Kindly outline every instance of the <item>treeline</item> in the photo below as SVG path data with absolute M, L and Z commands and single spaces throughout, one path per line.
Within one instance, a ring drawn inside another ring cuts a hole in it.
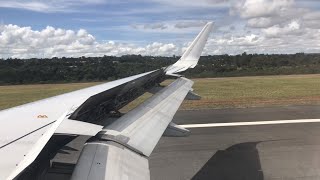
M 14 59 L 0 60 L 0 85 L 9 84 L 23 84 L 46 83 L 57 83 L 76 82 L 99 81 L 108 81 L 126 77 L 148 71 L 154 70 L 160 67 L 164 67 L 172 62 L 172 58 L 162 57 L 145 57 L 138 55 L 129 55 L 131 56 L 113 57 L 115 56 L 93 57 L 67 58 L 37 59 L 26 59 L 22 60 L 18 59 Z
M 128 55 L 119 57 L 112 56 L 96 57 L 62 58 L 40 59 L 8 59 L 4 60 L 0 59 L 0 85 L 13 84 L 56 83 L 71 82 L 101 81 L 112 80 L 133 75 L 167 66 L 177 61 L 180 57 L 158 57 L 135 55 Z M 202 56 L 197 67 L 188 71 L 183 74 L 189 78 L 206 77 L 244 76 L 263 75 L 298 74 L 305 74 L 320 73 L 320 54 L 306 54 L 302 53 L 290 55 L 266 55 L 250 54 L 242 53 L 244 54 L 234 56 L 228 55 Z
M 302 53 L 292 54 L 267 55 L 255 54 L 250 54 L 242 53 L 244 54 L 232 56 L 228 55 L 213 56 L 209 56 L 201 57 L 201 59 L 198 66 L 194 69 L 189 70 L 184 74 L 188 77 L 220 77 L 243 76 L 275 75 L 305 74 L 313 74 L 320 73 L 320 54 L 306 54 Z

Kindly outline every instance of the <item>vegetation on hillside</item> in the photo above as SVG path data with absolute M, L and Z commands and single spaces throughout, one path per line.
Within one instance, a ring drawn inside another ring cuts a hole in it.
M 40 59 L 12 59 L 0 60 L 0 85 L 13 84 L 27 84 L 46 83 L 77 82 L 100 81 L 105 81 L 117 79 L 167 66 L 177 61 L 180 57 L 158 57 L 135 55 L 128 55 L 119 57 L 112 56 L 96 57 L 62 58 Z M 226 55 L 205 56 L 201 57 L 199 64 L 196 68 L 187 71 L 184 75 L 190 78 L 209 77 L 244 76 L 269 75 L 294 74 L 309 74 L 320 73 L 320 54 L 306 54 L 302 53 L 289 55 L 268 55 L 248 54 L 244 53 L 236 56 Z

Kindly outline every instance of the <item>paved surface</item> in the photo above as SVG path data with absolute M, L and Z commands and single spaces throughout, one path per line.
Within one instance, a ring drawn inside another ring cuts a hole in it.
M 301 179 L 310 180 L 320 179 L 320 123 L 305 123 L 301 124 L 266 125 L 258 126 L 225 127 L 205 128 L 193 128 L 191 136 L 181 138 L 163 137 L 160 141 L 150 158 L 151 180 L 158 180 L 210 179 L 225 180 L 286 180 L 290 179 L 295 180 Z M 286 107 L 233 109 L 190 111 L 182 111 L 178 112 L 174 119 L 174 122 L 181 124 L 252 121 L 306 119 L 320 118 L 320 106 L 290 106 Z M 56 164 L 49 175 L 52 179 L 68 179 L 81 148 L 87 137 L 81 137 L 70 144 L 55 158 L 55 162 L 71 163 L 71 165 L 61 168 L 60 164 Z

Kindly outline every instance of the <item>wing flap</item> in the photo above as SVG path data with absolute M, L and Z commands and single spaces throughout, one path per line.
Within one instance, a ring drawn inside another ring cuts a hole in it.
M 110 125 L 103 129 L 102 133 L 99 133 L 99 137 L 115 141 L 127 146 L 147 156 L 149 156 L 164 132 L 171 121 L 173 117 L 176 112 L 193 85 L 192 81 L 185 78 L 179 78 L 168 86 L 164 88 L 156 94 L 146 101 Z
M 55 132 L 55 134 L 62 134 L 75 135 L 79 135 L 94 136 L 99 132 L 102 130 L 103 126 L 90 123 L 83 122 L 81 121 L 66 119 L 60 125 Z
M 172 137 L 185 137 L 190 135 L 190 131 L 189 130 L 182 127 L 172 122 L 171 121 L 164 133 L 163 136 Z
M 149 166 L 147 158 L 136 153 L 113 142 L 103 141 L 101 142 L 92 142 L 86 143 L 82 151 L 72 176 L 71 180 L 110 180 L 108 179 L 117 180 L 149 180 L 150 178 Z

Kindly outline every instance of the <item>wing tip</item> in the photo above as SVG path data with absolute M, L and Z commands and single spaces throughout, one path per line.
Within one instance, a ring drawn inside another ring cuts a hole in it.
M 206 24 L 184 53 L 178 61 L 172 65 L 166 68 L 166 72 L 167 74 L 171 74 L 184 71 L 190 68 L 194 68 L 197 64 L 200 57 L 211 32 L 214 24 L 213 20 L 206 23 Z

